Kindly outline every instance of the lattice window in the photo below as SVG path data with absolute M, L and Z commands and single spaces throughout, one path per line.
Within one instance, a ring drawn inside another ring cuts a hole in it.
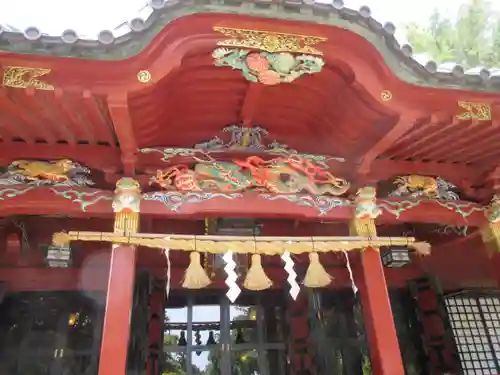
M 463 370 L 465 375 L 481 375 L 500 374 L 500 296 L 483 296 L 479 297 L 464 295 L 459 295 L 446 298 L 446 305 L 448 312 L 449 318 L 453 331 Z

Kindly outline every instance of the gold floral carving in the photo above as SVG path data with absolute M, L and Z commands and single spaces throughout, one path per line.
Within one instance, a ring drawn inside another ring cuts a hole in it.
M 252 238 L 241 236 L 207 236 L 185 235 L 172 235 L 137 233 L 131 233 L 127 235 L 122 235 L 115 233 L 91 232 L 80 232 L 73 231 L 56 233 L 53 237 L 53 244 L 62 245 L 75 241 L 109 242 L 163 249 L 172 249 L 191 252 L 205 252 L 215 254 L 225 253 L 230 250 L 236 253 L 270 255 L 282 254 L 287 251 L 294 254 L 319 252 L 349 251 L 371 247 L 376 248 L 384 246 L 405 246 L 414 247 L 416 251 L 419 251 L 421 243 L 416 242 L 415 238 L 411 237 L 323 237 L 260 237 Z
M 463 112 L 457 115 L 457 119 L 466 120 L 491 121 L 492 117 L 492 113 L 490 104 L 465 101 L 459 101 L 458 106 L 463 109 Z
M 323 53 L 312 46 L 316 44 L 328 40 L 325 37 L 311 36 L 255 30 L 230 28 L 226 27 L 214 27 L 213 29 L 221 33 L 230 38 L 226 40 L 217 42 L 218 46 L 248 48 L 262 50 L 270 53 L 281 52 L 301 53 L 315 55 L 323 55 Z
M 38 78 L 46 75 L 51 72 L 51 69 L 43 68 L 17 67 L 13 66 L 8 66 L 4 68 L 3 76 L 3 80 L 2 84 L 7 87 L 22 88 L 32 88 L 40 90 L 54 90 L 55 88 L 53 85 L 49 84 L 38 79 Z

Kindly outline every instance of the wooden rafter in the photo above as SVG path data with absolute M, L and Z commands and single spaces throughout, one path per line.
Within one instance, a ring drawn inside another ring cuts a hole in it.
M 121 158 L 125 174 L 129 176 L 134 176 L 137 159 L 137 145 L 133 129 L 128 103 L 127 93 L 121 94 L 112 94 L 107 97 L 109 112 L 112 119 L 115 131 L 117 136 L 121 151 Z
M 363 175 L 367 175 L 373 162 L 378 156 L 391 147 L 394 142 L 413 127 L 417 119 L 420 114 L 416 112 L 410 112 L 402 115 L 396 125 L 372 147 L 365 154 L 362 158 L 362 162 L 359 167 L 358 172 Z

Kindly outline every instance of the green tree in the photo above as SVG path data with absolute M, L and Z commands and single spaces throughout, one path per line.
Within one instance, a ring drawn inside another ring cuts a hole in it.
M 455 19 L 449 19 L 434 11 L 429 20 L 427 25 L 420 25 L 413 23 L 406 25 L 405 29 L 407 38 L 416 53 L 426 53 L 432 59 L 438 63 L 449 62 L 455 62 L 467 68 L 480 66 L 491 67 L 500 67 L 500 16 L 492 11 L 491 3 L 485 0 L 470 0 L 465 4 L 461 6 Z
M 163 369 L 163 375 L 186 375 L 185 366 L 185 355 L 181 353 L 174 353 L 168 352 L 164 354 Z M 177 345 L 178 339 L 178 335 L 164 334 L 164 345 L 170 346 Z

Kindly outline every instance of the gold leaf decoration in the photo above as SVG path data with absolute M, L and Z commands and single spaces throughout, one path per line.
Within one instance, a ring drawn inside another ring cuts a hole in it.
M 282 33 L 257 30 L 241 29 L 225 27 L 215 27 L 212 29 L 221 33 L 230 38 L 216 44 L 220 46 L 256 49 L 272 53 L 280 52 L 301 53 L 315 55 L 322 55 L 324 54 L 312 46 L 315 44 L 326 41 L 328 38 L 317 36 L 309 36 L 294 34 Z
M 150 72 L 146 70 L 142 70 L 137 73 L 137 80 L 142 83 L 147 83 L 151 81 L 152 77 Z
M 492 117 L 492 113 L 490 104 L 465 101 L 459 101 L 458 106 L 464 111 L 456 116 L 457 119 L 466 120 L 491 121 Z
M 383 90 L 381 93 L 381 97 L 382 101 L 390 101 L 392 99 L 393 95 L 391 91 L 387 90 Z
M 38 78 L 46 75 L 51 72 L 51 69 L 45 68 L 18 67 L 14 66 L 8 66 L 4 68 L 2 85 L 7 87 L 22 88 L 33 88 L 39 90 L 47 90 L 51 91 L 55 89 L 53 85 L 49 84 L 38 79 Z

